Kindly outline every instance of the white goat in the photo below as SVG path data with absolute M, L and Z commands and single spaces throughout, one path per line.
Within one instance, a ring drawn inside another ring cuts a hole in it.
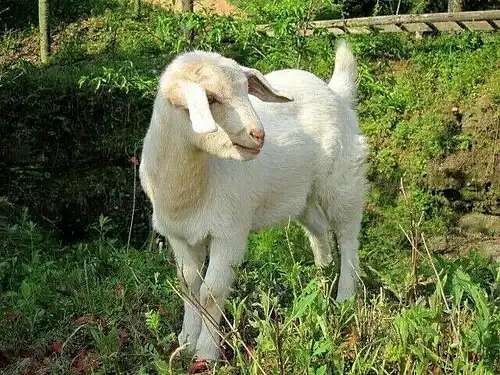
M 357 69 L 354 57 L 347 43 L 343 41 L 337 46 L 335 70 L 329 85 L 309 72 L 293 69 L 274 71 L 264 77 L 259 71 L 238 65 L 235 61 L 214 53 L 195 51 L 178 56 L 162 74 L 149 128 L 145 137 L 140 168 L 141 183 L 153 206 L 153 228 L 168 239 L 175 256 L 186 297 L 182 331 L 179 335 L 179 343 L 190 343 L 201 360 L 219 359 L 219 337 L 217 333 L 223 306 L 235 277 L 234 270 L 243 260 L 249 233 L 294 219 L 301 223 L 309 237 L 316 266 L 321 267 L 333 262 L 328 233 L 332 229 L 336 234 L 341 254 L 340 274 L 337 298 L 339 302 L 355 294 L 358 263 L 358 237 L 366 191 L 367 148 L 365 138 L 361 135 L 355 110 Z M 208 251 L 210 261 L 203 278 L 200 274 Z

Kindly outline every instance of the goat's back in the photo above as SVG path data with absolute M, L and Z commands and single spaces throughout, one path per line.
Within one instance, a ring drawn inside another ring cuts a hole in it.
M 266 76 L 270 83 L 279 90 L 294 97 L 294 102 L 285 103 L 265 103 L 252 97 L 251 101 L 264 126 L 266 138 L 262 151 L 255 160 L 243 162 L 215 159 L 211 161 L 213 187 L 219 196 L 217 200 L 226 201 L 228 207 L 246 207 L 257 214 L 253 217 L 252 229 L 260 229 L 295 217 L 301 213 L 315 186 L 326 183 L 325 178 L 330 180 L 350 167 L 355 159 L 364 153 L 364 142 L 357 132 L 358 127 L 356 115 L 349 104 L 331 90 L 325 82 L 308 72 L 292 69 L 273 72 Z

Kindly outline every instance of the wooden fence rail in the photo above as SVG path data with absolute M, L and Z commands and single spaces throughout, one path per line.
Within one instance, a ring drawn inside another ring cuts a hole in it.
M 338 34 L 355 34 L 377 32 L 413 32 L 422 33 L 426 32 L 447 31 L 475 30 L 478 31 L 494 31 L 500 29 L 500 10 L 456 12 L 445 13 L 413 14 L 382 16 L 366 17 L 346 19 L 313 21 L 309 23 L 306 27 L 297 29 L 307 35 L 312 34 L 314 29 L 323 28 L 331 33 Z M 272 28 L 268 25 L 260 25 L 259 30 L 269 35 L 273 34 Z

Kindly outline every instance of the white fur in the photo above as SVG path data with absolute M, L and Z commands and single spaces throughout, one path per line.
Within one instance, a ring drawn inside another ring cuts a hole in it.
M 335 72 L 329 85 L 309 72 L 292 69 L 276 71 L 264 76 L 275 91 L 294 98 L 289 102 L 264 102 L 251 96 L 239 84 L 246 69 L 219 55 L 197 51 L 180 57 L 164 72 L 154 107 L 150 127 L 145 138 L 140 169 L 141 182 L 153 206 L 153 225 L 158 232 L 168 238 L 175 255 L 185 292 L 195 303 L 186 302 L 183 326 L 178 341 L 190 343 L 200 358 L 216 360 L 219 356 L 219 339 L 216 325 L 220 322 L 222 309 L 235 276 L 232 267 L 240 264 L 243 259 L 249 233 L 286 222 L 291 218 L 302 224 L 310 240 L 316 265 L 326 267 L 332 260 L 328 232 L 331 228 L 336 234 L 341 254 L 340 275 L 337 300 L 342 301 L 355 294 L 358 269 L 358 237 L 367 185 L 365 178 L 367 151 L 365 138 L 360 134 L 357 116 L 352 106 L 356 90 L 356 64 L 348 45 L 343 41 L 337 49 Z M 229 110 L 223 105 L 211 107 L 219 131 L 199 135 L 193 131 L 186 109 L 178 108 L 165 99 L 162 83 L 175 79 L 172 72 L 183 67 L 182 62 L 198 58 L 203 62 L 222 66 L 234 80 L 235 96 Z M 263 126 L 267 134 L 260 154 L 251 156 L 232 146 L 231 140 Z M 210 260 L 204 279 L 198 277 L 208 252 Z M 237 126 L 239 118 L 249 126 Z

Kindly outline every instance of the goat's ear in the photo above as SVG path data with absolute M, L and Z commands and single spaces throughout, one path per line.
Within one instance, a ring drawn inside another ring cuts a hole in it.
M 188 110 L 193 130 L 198 133 L 209 133 L 217 131 L 217 126 L 212 116 L 209 105 L 206 92 L 204 88 L 198 84 L 190 81 L 180 80 L 169 87 L 165 92 L 167 99 L 171 101 L 173 105 L 185 108 Z
M 271 86 L 271 84 L 269 83 L 261 72 L 255 69 L 244 67 L 242 67 L 247 77 L 248 83 L 248 90 L 249 94 L 257 97 L 261 100 L 265 102 L 274 102 L 283 103 L 293 101 L 293 97 L 292 97 L 280 92 Z

